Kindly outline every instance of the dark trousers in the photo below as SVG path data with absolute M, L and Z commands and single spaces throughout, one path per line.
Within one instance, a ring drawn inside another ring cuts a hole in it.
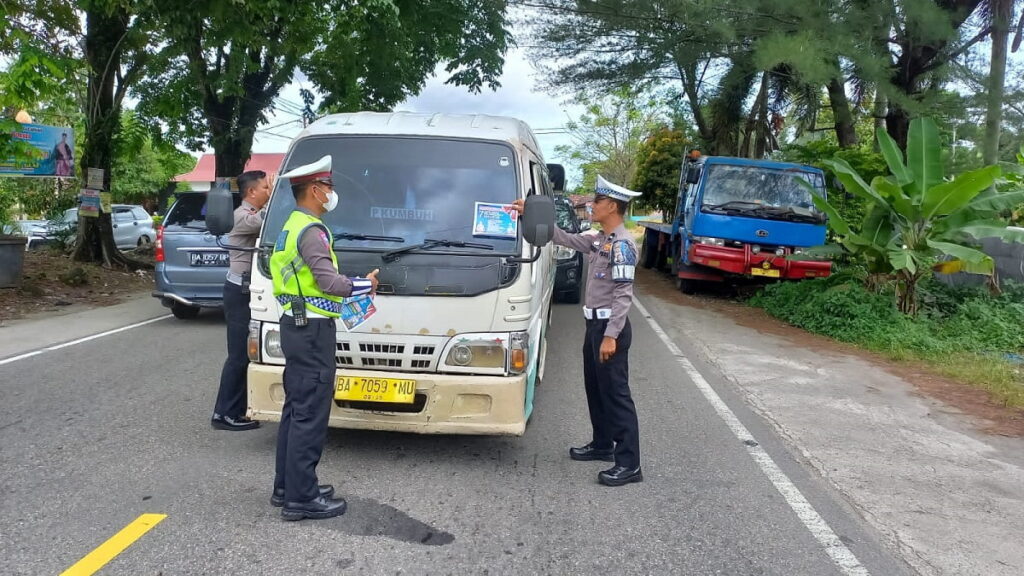
M 281 320 L 281 344 L 285 359 L 284 381 L 285 399 L 278 434 L 274 489 L 284 488 L 286 502 L 309 502 L 318 496 L 318 482 L 315 470 L 319 462 L 326 438 L 334 388 L 336 369 L 336 327 L 334 319 L 309 318 L 307 326 L 297 327 L 292 316 L 282 315 Z
M 247 370 L 249 362 L 247 349 L 248 329 L 251 316 L 249 305 L 249 295 L 243 292 L 241 286 L 225 281 L 224 290 L 224 311 L 227 327 L 227 356 L 222 370 L 218 394 L 214 412 L 220 415 L 235 418 L 244 417 L 247 407 Z
M 632 469 L 640 465 L 639 430 L 637 417 L 628 382 L 628 354 L 631 343 L 631 326 L 628 319 L 618 338 L 616 353 L 605 363 L 600 362 L 600 348 L 608 320 L 586 320 L 586 334 L 583 348 L 585 388 L 593 431 L 593 444 L 596 448 L 603 449 L 614 447 L 615 464 Z

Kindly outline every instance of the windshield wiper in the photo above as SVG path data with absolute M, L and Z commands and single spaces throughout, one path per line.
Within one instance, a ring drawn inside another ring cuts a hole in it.
M 332 237 L 336 240 L 364 240 L 388 242 L 401 243 L 406 242 L 402 237 L 361 234 L 355 233 L 349 233 L 335 232 Z
M 718 204 L 708 205 L 707 204 L 702 207 L 704 210 L 731 213 L 729 212 L 739 213 L 755 211 L 764 205 L 753 202 L 734 200 Z
M 823 214 L 819 214 L 800 208 L 790 206 L 782 207 L 772 207 L 766 206 L 761 208 L 758 212 L 765 215 L 789 221 L 820 224 L 825 222 Z
M 382 259 L 386 262 L 392 262 L 398 259 L 401 255 L 412 251 L 421 249 L 425 250 L 438 247 L 478 248 L 476 249 L 494 250 L 493 246 L 488 244 L 456 240 L 438 239 L 426 239 L 421 243 L 396 249 L 382 254 Z

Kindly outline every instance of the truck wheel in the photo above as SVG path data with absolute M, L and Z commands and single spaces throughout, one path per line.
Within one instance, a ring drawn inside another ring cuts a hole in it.
M 176 302 L 171 305 L 171 310 L 174 316 L 179 319 L 188 320 L 194 319 L 200 314 L 200 308 L 186 305 Z
M 689 295 L 695 294 L 698 290 L 699 286 L 697 281 L 689 279 L 679 278 L 677 282 L 679 290 L 684 294 Z

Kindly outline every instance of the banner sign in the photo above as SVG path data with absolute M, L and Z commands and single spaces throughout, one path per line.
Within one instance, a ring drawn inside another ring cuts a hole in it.
M 20 129 L 10 132 L 12 138 L 25 142 L 34 148 L 30 158 L 0 158 L 0 175 L 33 176 L 59 176 L 70 177 L 75 176 L 75 160 L 76 154 L 73 129 L 69 128 L 34 124 L 21 124 Z

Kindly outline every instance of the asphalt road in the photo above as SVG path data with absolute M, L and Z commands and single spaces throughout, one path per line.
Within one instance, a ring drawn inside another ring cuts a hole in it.
M 596 474 L 608 464 L 571 462 L 566 448 L 589 439 L 580 356 L 583 324 L 578 307 L 561 305 L 555 310 L 546 377 L 537 394 L 537 409 L 524 438 L 425 436 L 331 430 L 319 472 L 321 481 L 332 482 L 349 501 L 349 513 L 333 520 L 287 523 L 269 506 L 276 424 L 243 434 L 214 431 L 208 424 L 223 356 L 223 319 L 212 314 L 187 322 L 169 319 L 0 366 L 0 575 L 58 575 L 143 513 L 165 513 L 168 517 L 111 561 L 98 573 L 139 575 L 230 574 L 710 574 L 747 575 L 911 574 L 851 507 L 799 459 L 799 447 L 789 446 L 748 410 L 712 367 L 700 363 L 684 341 L 675 344 L 861 566 L 842 570 L 776 487 L 639 311 L 633 311 L 632 384 L 640 418 L 645 482 L 617 489 L 597 485 Z M 668 326 L 673 318 L 654 318 Z

